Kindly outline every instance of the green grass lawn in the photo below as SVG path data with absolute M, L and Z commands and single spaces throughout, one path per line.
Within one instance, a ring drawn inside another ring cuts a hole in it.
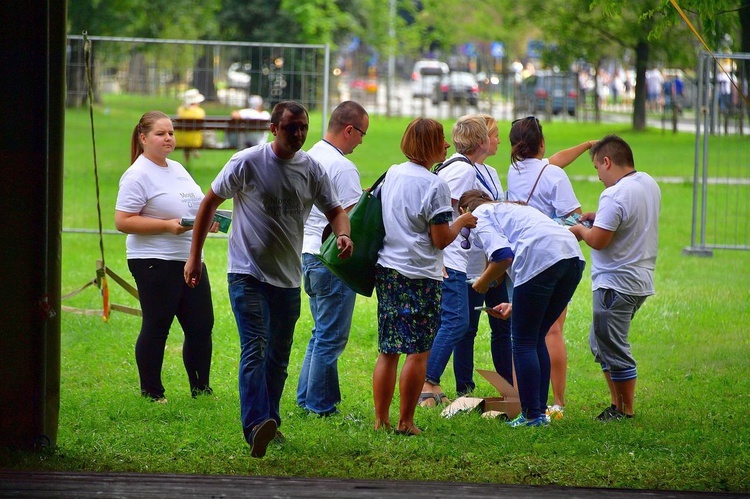
M 191 399 L 181 359 L 182 330 L 175 325 L 168 341 L 163 371 L 169 404 L 151 404 L 140 397 L 133 350 L 140 319 L 115 312 L 106 324 L 101 318 L 62 314 L 61 405 L 57 449 L 41 455 L 0 451 L 0 466 L 8 469 L 262 475 L 406 480 L 492 482 L 511 484 L 750 492 L 750 339 L 747 326 L 750 322 L 750 252 L 716 251 L 713 258 L 684 257 L 680 251 L 689 244 L 693 186 L 686 183 L 664 183 L 656 280 L 657 295 L 649 298 L 634 320 L 631 338 L 639 369 L 635 420 L 609 423 L 595 422 L 594 417 L 608 402 L 608 391 L 586 344 L 591 312 L 589 269 L 571 302 L 565 332 L 569 357 L 566 417 L 542 429 L 513 429 L 471 413 L 444 420 L 436 410 L 417 408 L 416 422 L 427 431 L 414 439 L 373 430 L 371 375 L 377 355 L 376 299 L 359 296 L 350 341 L 339 363 L 343 397 L 340 415 L 322 420 L 302 413 L 295 405 L 296 382 L 312 324 L 304 296 L 282 406 L 283 427 L 288 443 L 271 446 L 265 459 L 252 459 L 240 427 L 237 383 L 238 341 L 225 286 L 227 239 L 212 236 L 206 243 L 205 256 L 212 281 L 216 316 L 212 376 L 215 398 Z M 610 133 L 618 133 L 632 144 L 638 169 L 660 176 L 693 178 L 694 136 L 656 131 L 634 132 L 622 126 L 555 123 L 544 126 L 549 152 Z M 119 177 L 129 164 L 129 136 L 141 113 L 157 107 L 171 113 L 176 101 L 108 97 L 95 111 L 96 139 L 104 229 L 113 229 L 113 210 Z M 88 110 L 67 112 L 63 227 L 97 228 L 96 202 Z M 408 120 L 373 116 L 366 140 L 351 157 L 361 169 L 363 185 L 368 185 L 389 165 L 403 161 L 398 144 Z M 63 236 L 63 293 L 93 279 L 99 251 L 97 236 L 67 232 Z M 230 151 L 204 151 L 188 167 L 205 189 L 230 155 Z M 107 266 L 128 279 L 122 235 L 104 235 Z M 483 319 L 477 339 L 475 367 L 491 369 L 488 325 Z M 573 184 L 585 210 L 595 208 L 602 184 L 577 180 Z M 500 151 L 490 161 L 504 177 L 510 159 L 506 132 L 501 132 Z M 96 290 L 89 289 L 70 301 L 69 305 L 96 308 L 102 303 Z M 595 174 L 587 155 L 568 167 L 570 176 Z M 136 306 L 136 302 L 110 281 L 113 302 Z M 450 363 L 442 381 L 449 398 L 456 395 Z M 494 396 L 492 386 L 476 375 L 478 396 Z M 319 138 L 320 120 L 314 115 L 307 148 Z M 747 147 L 746 143 L 726 139 L 727 147 Z M 391 412 L 395 418 L 399 401 L 395 399 Z

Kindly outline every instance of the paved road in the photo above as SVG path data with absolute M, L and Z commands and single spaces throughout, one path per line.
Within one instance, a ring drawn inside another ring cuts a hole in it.
M 91 498 L 118 498 L 177 497 L 182 499 L 218 497 L 254 498 L 259 497 L 290 498 L 379 498 L 410 499 L 445 498 L 462 499 L 470 497 L 513 499 L 598 499 L 602 497 L 614 499 L 693 499 L 750 497 L 746 495 L 736 494 L 642 490 L 515 486 L 496 484 L 476 484 L 439 482 L 312 479 L 280 477 L 144 474 L 20 472 L 0 471 L 0 497 Z

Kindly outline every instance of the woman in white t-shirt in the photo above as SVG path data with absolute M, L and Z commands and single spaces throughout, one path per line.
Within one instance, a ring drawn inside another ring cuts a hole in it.
M 200 188 L 181 164 L 166 157 L 175 149 L 174 131 L 171 119 L 161 111 L 152 111 L 143 115 L 133 132 L 131 140 L 131 165 L 121 177 L 115 211 L 115 225 L 118 230 L 128 234 L 126 241 L 128 265 L 137 285 L 142 312 L 142 326 L 134 349 L 140 377 L 141 394 L 153 401 L 166 403 L 165 390 L 161 377 L 161 371 L 165 347 L 171 324 L 176 316 L 184 332 L 182 355 L 190 386 L 192 396 L 212 393 L 209 380 L 212 351 L 212 329 L 214 321 L 210 286 L 204 265 L 204 277 L 195 288 L 188 287 L 183 275 L 191 244 L 191 226 L 181 225 L 181 217 L 194 217 L 204 196 Z M 218 231 L 218 223 L 214 223 L 211 232 Z
M 405 435 L 416 435 L 422 431 L 414 424 L 414 413 L 425 377 L 427 361 L 434 336 L 439 325 L 442 276 L 442 250 L 456 238 L 463 227 L 473 227 L 476 219 L 472 214 L 461 215 L 451 223 L 453 216 L 449 186 L 429 170 L 433 165 L 444 160 L 448 146 L 441 123 L 431 119 L 417 118 L 408 125 L 401 142 L 401 149 L 409 161 L 390 167 L 380 190 L 385 231 L 384 246 L 379 252 L 375 283 L 378 300 L 378 322 L 379 354 L 373 374 L 373 392 L 375 408 L 375 429 L 390 428 L 390 407 L 394 394 L 400 355 L 406 354 L 399 381 L 400 402 L 399 421 L 395 432 Z
M 483 305 L 490 307 L 509 302 L 508 286 L 513 287 L 509 279 L 503 279 L 495 286 L 489 289 L 486 294 L 477 293 L 472 287 L 473 281 L 484 272 L 487 262 L 483 250 L 473 244 L 469 250 L 469 259 L 466 270 L 468 295 L 469 327 L 464 337 L 456 346 L 453 353 L 453 364 L 456 383 L 457 395 L 465 395 L 474 391 L 475 385 L 473 378 L 474 368 L 474 345 L 481 315 L 487 315 L 490 327 L 490 348 L 492 361 L 496 372 L 513 385 L 513 373 L 510 328 L 510 321 L 501 319 L 474 309 Z M 500 141 L 498 123 L 493 116 L 485 114 L 477 114 L 480 118 L 484 119 L 488 129 L 489 147 L 484 153 L 476 159 L 474 166 L 478 189 L 485 191 L 493 200 L 505 200 L 505 194 L 497 170 L 484 162 L 490 157 L 495 155 Z
M 588 141 L 556 153 L 546 159 L 546 146 L 541 124 L 536 117 L 531 116 L 513 121 L 509 135 L 511 147 L 511 164 L 508 171 L 507 184 L 507 200 L 522 201 L 537 209 L 550 218 L 560 221 L 571 216 L 576 217 L 581 214 L 581 206 L 575 195 L 570 181 L 563 169 L 591 147 L 597 141 Z M 565 400 L 567 361 L 567 352 L 563 335 L 563 328 L 567 311 L 566 307 L 548 333 L 546 339 L 552 366 L 552 374 L 553 404 L 549 409 L 550 416 L 558 418 L 562 417 Z
M 545 340 L 547 332 L 571 299 L 581 278 L 585 263 L 579 244 L 571 232 L 530 206 L 515 203 L 494 201 L 482 190 L 470 190 L 459 199 L 459 207 L 466 212 L 473 212 L 477 218 L 477 226 L 472 232 L 472 242 L 482 247 L 489 262 L 486 269 L 472 286 L 478 293 L 486 293 L 491 282 L 497 280 L 507 271 L 514 284 L 511 329 L 513 357 L 522 412 L 520 416 L 509 424 L 514 427 L 525 426 L 546 426 L 550 419 L 545 415 L 550 379 L 550 360 Z M 494 308 L 504 318 L 509 317 L 509 304 L 505 303 Z

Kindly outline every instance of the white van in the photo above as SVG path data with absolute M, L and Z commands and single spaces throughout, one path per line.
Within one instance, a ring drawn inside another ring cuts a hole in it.
M 411 76 L 412 93 L 413 97 L 428 97 L 432 96 L 435 85 L 439 83 L 443 76 L 449 74 L 449 68 L 446 63 L 435 60 L 420 60 L 415 63 Z

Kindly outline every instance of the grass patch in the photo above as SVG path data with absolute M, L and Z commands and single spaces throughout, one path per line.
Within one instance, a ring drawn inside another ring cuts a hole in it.
M 60 424 L 57 449 L 40 455 L 0 450 L 0 466 L 7 469 L 285 476 L 477 482 L 512 484 L 750 492 L 750 429 L 746 410 L 750 403 L 749 312 L 750 253 L 719 251 L 710 260 L 681 256 L 681 249 L 689 244 L 692 186 L 678 183 L 661 185 L 663 197 L 655 296 L 648 299 L 633 323 L 632 343 L 640 367 L 636 402 L 637 418 L 630 422 L 603 424 L 592 419 L 609 400 L 602 376 L 588 349 L 587 338 L 591 312 L 590 275 L 588 270 L 571 303 L 565 331 L 569 357 L 566 417 L 544 429 L 515 430 L 472 413 L 446 420 L 437 411 L 418 408 L 416 422 L 427 430 L 421 438 L 406 438 L 373 430 L 371 374 L 377 356 L 376 299 L 359 297 L 349 346 L 339 361 L 343 398 L 340 416 L 320 420 L 297 410 L 293 394 L 313 320 L 305 303 L 298 323 L 282 407 L 284 445 L 272 445 L 265 459 L 251 459 L 240 428 L 237 382 L 238 339 L 225 288 L 227 239 L 211 237 L 204 252 L 212 281 L 216 318 L 212 372 L 213 398 L 191 399 L 181 359 L 182 330 L 175 325 L 168 340 L 164 368 L 168 405 L 151 404 L 140 397 L 133 349 L 141 321 L 115 312 L 107 324 L 99 318 L 63 314 Z M 616 132 L 633 144 L 638 168 L 657 176 L 693 177 L 693 135 L 634 132 L 617 125 L 545 123 L 549 151 Z M 142 113 L 150 109 L 172 110 L 176 101 L 105 96 L 105 102 L 94 111 L 104 229 L 113 229 L 113 210 L 119 177 L 129 164 L 129 134 Z M 67 112 L 63 226 L 96 228 L 97 224 L 88 110 Z M 387 166 L 403 160 L 399 148 L 401 135 L 409 120 L 373 116 L 366 140 L 351 157 L 362 171 L 362 185 L 369 185 Z M 63 292 L 67 292 L 91 279 L 99 253 L 97 237 L 86 234 L 63 234 Z M 190 163 L 190 171 L 205 189 L 229 156 L 230 151 L 205 151 Z M 128 278 L 122 235 L 104 235 L 108 266 Z M 597 182 L 576 181 L 573 185 L 585 209 L 594 209 L 602 186 Z M 490 368 L 489 329 L 483 319 L 476 343 L 476 368 Z M 71 300 L 70 306 L 100 307 L 98 292 L 89 290 Z M 493 163 L 504 177 L 510 152 L 505 136 Z M 593 175 L 590 159 L 582 157 L 568 169 L 571 175 Z M 112 301 L 136 306 L 133 299 L 111 283 Z M 314 115 L 307 147 L 319 139 L 320 117 Z M 442 383 L 450 397 L 455 394 L 451 364 Z M 494 388 L 476 375 L 478 395 L 493 395 Z

